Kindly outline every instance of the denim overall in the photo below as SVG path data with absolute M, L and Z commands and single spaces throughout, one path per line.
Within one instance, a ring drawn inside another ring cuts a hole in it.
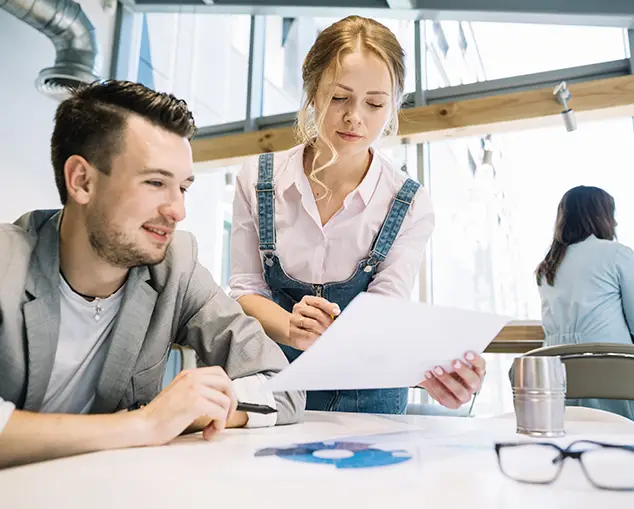
M 289 276 L 284 270 L 276 253 L 275 200 L 273 180 L 274 156 L 270 153 L 260 155 L 258 181 L 256 186 L 257 194 L 259 225 L 259 249 L 262 256 L 265 280 L 272 292 L 273 300 L 288 312 L 292 312 L 293 306 L 307 295 L 322 297 L 338 305 L 342 312 L 355 296 L 362 292 L 366 291 L 376 272 L 378 264 L 385 259 L 398 233 L 415 194 L 421 185 L 411 179 L 407 179 L 397 194 L 367 257 L 359 262 L 355 271 L 349 278 L 343 281 L 320 284 L 312 284 L 300 281 Z M 311 410 L 395 414 L 404 414 L 407 405 L 408 395 L 408 388 L 328 391 L 308 391 L 306 409 Z M 303 352 L 289 346 L 279 345 L 291 363 Z

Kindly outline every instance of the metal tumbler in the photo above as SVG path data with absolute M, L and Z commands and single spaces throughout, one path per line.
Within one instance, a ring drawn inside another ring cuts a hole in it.
M 565 435 L 564 426 L 566 386 L 566 375 L 565 366 L 558 356 L 528 356 L 516 358 L 513 365 L 512 388 L 518 433 L 539 437 L 556 437 Z

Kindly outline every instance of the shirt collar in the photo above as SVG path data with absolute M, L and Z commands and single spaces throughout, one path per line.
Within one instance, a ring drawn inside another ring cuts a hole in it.
M 282 194 L 287 191 L 290 187 L 295 186 L 301 193 L 300 186 L 300 182 L 302 181 L 303 169 L 303 158 L 305 145 L 300 145 L 293 148 L 285 154 L 287 158 L 286 164 L 282 161 L 280 161 L 283 168 L 281 172 L 276 186 L 279 193 Z M 282 155 L 280 154 L 276 154 L 276 158 Z
M 290 187 L 295 186 L 301 194 L 307 191 L 302 184 L 305 180 L 303 162 L 305 145 L 299 145 L 289 151 L 287 155 L 288 159 L 277 183 L 279 193 L 282 194 L 287 191 Z M 366 206 L 369 202 L 377 186 L 382 170 L 382 162 L 380 157 L 374 149 L 372 149 L 372 161 L 365 176 L 357 188 L 348 197 L 347 202 L 357 194 L 360 196 Z
M 367 206 L 377 186 L 381 173 L 382 163 L 379 156 L 375 150 L 371 148 L 372 152 L 372 161 L 364 178 L 356 189 L 356 191 L 362 199 L 365 205 Z

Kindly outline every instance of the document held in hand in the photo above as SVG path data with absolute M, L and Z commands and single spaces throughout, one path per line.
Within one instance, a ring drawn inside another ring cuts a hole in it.
M 479 312 L 427 305 L 402 299 L 367 293 L 360 293 L 318 340 L 288 367 L 268 380 L 267 389 L 273 391 L 298 390 L 335 390 L 403 387 L 414 386 L 423 380 L 425 372 L 439 365 L 452 372 L 451 362 L 456 359 L 464 360 L 466 351 L 482 352 L 510 319 L 506 317 Z

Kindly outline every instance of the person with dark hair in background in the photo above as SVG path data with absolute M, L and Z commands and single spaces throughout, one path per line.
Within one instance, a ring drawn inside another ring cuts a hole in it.
M 542 304 L 542 322 L 545 333 L 545 346 L 562 344 L 590 342 L 606 342 L 631 344 L 634 331 L 634 251 L 616 241 L 615 201 L 611 195 L 598 187 L 578 186 L 567 191 L 559 203 L 553 241 L 544 259 L 538 266 L 535 273 Z M 566 404 L 604 409 L 634 419 L 634 401 L 584 399 L 580 400 L 568 400 Z
M 262 382 L 288 364 L 280 348 L 266 336 L 258 321 L 245 315 L 238 304 L 221 291 L 209 272 L 197 261 L 197 244 L 191 234 L 174 229 L 185 216 L 184 195 L 194 180 L 190 139 L 195 131 L 194 119 L 185 102 L 135 83 L 108 80 L 83 87 L 58 106 L 52 138 L 52 162 L 63 209 L 59 211 L 32 211 L 11 224 L 0 224 L 0 463 L 0 467 L 97 450 L 166 443 L 186 430 L 202 429 L 205 439 L 226 427 L 265 426 L 297 422 L 305 405 L 303 392 L 270 394 Z M 192 346 L 206 367 L 182 372 L 161 392 L 161 384 L 167 358 L 172 344 Z M 236 411 L 237 398 L 277 408 L 277 414 L 261 415 Z

